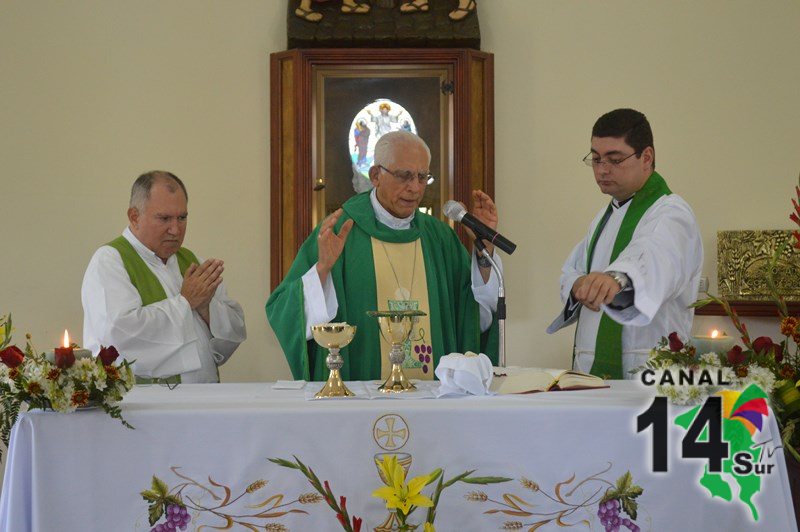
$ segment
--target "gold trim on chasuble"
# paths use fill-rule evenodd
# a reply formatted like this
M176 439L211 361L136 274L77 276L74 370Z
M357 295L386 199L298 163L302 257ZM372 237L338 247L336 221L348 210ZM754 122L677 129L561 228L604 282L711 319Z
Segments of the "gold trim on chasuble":
M409 339L403 346L405 357L402 367L408 379L432 380L434 371L430 329L430 314L425 266L419 239L409 243L392 243L381 241L373 237L371 241L375 271L378 310L421 310L428 315L418 317ZM391 346L381 335L381 379L387 378L391 371L391 364L386 354L391 350Z

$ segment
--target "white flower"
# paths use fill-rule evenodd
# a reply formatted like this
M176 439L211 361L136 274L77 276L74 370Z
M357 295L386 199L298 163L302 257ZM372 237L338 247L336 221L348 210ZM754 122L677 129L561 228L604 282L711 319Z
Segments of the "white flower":
M43 367L35 362L31 357L26 357L21 365L17 368L26 380L31 381L39 382L45 378L46 374Z
M661 384L656 387L658 393L667 397L670 403L677 405L686 405L697 404L716 391L717 387L706 385L692 385L688 384L682 385ZM655 377L655 382L660 382L663 374L669 372L675 380L679 374L680 370L685 368L681 366L673 364L674 365L666 365L661 371L657 371Z
M776 380L774 375L769 369L756 365L747 365L748 375L743 378L737 378L735 382L738 388L744 389L751 384L756 384L767 393L771 392L774 386Z
M106 373L103 367L92 358L84 358L76 361L74 365L68 369L72 378L88 387L93 387L102 392L106 387Z
M125 384L125 391L132 389L135 384L135 376L131 366L127 366L120 369L121 378Z
M74 393L74 387L71 382L61 387L58 382L48 381L48 385L46 389L46 394L51 403L52 408L56 411L64 413L69 413L74 412L76 408L71 401L72 394Z
M705 364L717 367L720 366L720 360L719 355L713 352L708 352L700 356L700 361Z
M9 368L4 364L0 364L0 383L7 385L11 387L13 392L15 389L13 380L9 377Z

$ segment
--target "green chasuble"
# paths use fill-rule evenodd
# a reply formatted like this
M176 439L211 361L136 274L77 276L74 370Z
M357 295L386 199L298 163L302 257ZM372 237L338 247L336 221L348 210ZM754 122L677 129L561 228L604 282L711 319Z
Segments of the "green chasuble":
M613 263L630 242L637 225L646 211L662 196L672 194L665 181L655 170L649 177L642 188L635 194L618 230L609 263ZM603 312L598 328L595 351L595 357L590 373L605 378L622 379L622 324L611 319L607 314ZM587 255L587 272L591 272L591 261L598 236L602 229L602 224L599 224L592 238Z
M377 222L368 191L350 198L343 206L343 213L335 228L337 232L346 220L352 218L355 223L346 241L343 252L330 272L338 303L338 311L333 322L346 322L358 328L353 341L341 351L344 361L341 373L343 380L373 380L381 378L381 359L387 353L381 353L377 320L366 315L366 311L384 309L385 304L378 306L371 237L390 243L405 243L421 239L430 308L431 341L434 366L442 356L452 352L481 351L481 341L478 306L474 299L471 287L470 257L452 229L442 221L417 211L408 230L395 230ZM302 276L318 261L317 237L319 225L304 243L286 277L270 296L266 305L267 317L281 345L295 379L326 380L329 372L325 364L327 350L306 339ZM496 326L493 322L489 341L492 347L482 349L497 364Z

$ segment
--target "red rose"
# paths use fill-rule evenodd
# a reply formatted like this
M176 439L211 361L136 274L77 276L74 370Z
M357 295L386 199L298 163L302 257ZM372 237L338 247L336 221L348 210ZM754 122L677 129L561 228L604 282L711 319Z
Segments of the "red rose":
M75 362L75 358L74 353L72 349L65 349L57 348L54 353L54 358L55 364L58 368L63 369L67 369L71 367Z
M0 352L0 358L4 364L10 368L14 368L18 366L23 362L24 358L24 353L17 347L12 345L1 351Z
M772 354L777 362L781 362L783 358L783 351L780 344L776 344L768 337L762 336L755 339L752 344L754 351L760 354Z
M114 346L105 347L101 346L100 353L99 351L98 356L101 360L104 366L108 366L112 364L119 356L118 352Z
M677 332L673 332L668 335L670 351L674 352L678 352L684 348L684 343L680 339Z
M732 349L728 351L727 356L728 361L735 366L744 362L746 357L741 346L735 345Z

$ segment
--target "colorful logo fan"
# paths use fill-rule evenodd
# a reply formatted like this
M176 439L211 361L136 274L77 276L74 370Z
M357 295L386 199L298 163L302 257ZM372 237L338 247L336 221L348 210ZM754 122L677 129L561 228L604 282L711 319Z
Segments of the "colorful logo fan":
M740 421L753 437L757 429L760 433L764 425L764 420L769 414L768 405L766 399L766 395L757 385L751 385L742 392L738 392L727 390L718 393L723 399L723 417L726 419Z

